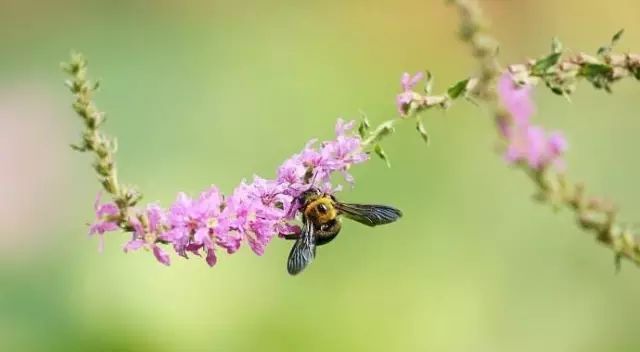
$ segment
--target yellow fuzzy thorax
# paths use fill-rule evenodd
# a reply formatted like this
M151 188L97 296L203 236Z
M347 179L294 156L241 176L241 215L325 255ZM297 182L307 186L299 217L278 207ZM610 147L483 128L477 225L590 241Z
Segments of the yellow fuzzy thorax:
M316 223L323 224L335 219L337 215L337 211L334 206L333 201L330 197L320 197L308 203L304 211L305 216L311 220ZM326 213L320 212L318 208L321 204L325 205L326 209L327 209Z

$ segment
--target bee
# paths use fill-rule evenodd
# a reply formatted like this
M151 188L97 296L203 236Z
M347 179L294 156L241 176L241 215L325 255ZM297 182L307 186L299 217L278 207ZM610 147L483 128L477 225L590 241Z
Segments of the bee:
M394 222L402 216L401 211L393 207L382 205L372 205L344 203L337 201L333 195L322 192L316 188L311 188L301 194L298 199L299 209L302 214L302 226L300 234L286 235L285 239L296 240L288 256L287 269L290 275L295 275L304 270L306 266L312 262L316 254L316 247L329 243L338 235L341 229L341 216L345 217L371 227Z

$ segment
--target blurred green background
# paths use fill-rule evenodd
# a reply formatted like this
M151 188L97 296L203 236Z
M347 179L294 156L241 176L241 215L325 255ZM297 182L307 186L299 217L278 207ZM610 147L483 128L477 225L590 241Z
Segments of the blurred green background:
M531 201L533 188L524 175L508 168L495 152L495 132L485 110L460 103L445 114L434 110L427 119L432 145L426 149L410 123L384 144L394 166L389 170L377 159L353 170L358 185L342 193L342 199L393 204L404 210L405 218L392 226L370 229L348 222L338 240L320 250L318 259L302 276L290 278L284 267L290 243L276 239L261 258L244 249L210 269L200 260L174 258L171 268L160 266L146 252L124 255L121 248L128 235L109 234L104 254L97 254L97 241L86 236L97 186L88 156L72 152L67 145L79 139L80 121L74 116L58 65L74 48L88 55L91 74L103 82L96 102L110 117L105 129L118 138L121 179L139 185L148 201L172 202L178 190L196 194L214 182L228 193L242 179L256 174L273 178L276 167L313 137L331 138L336 117L357 118L360 108L376 123L395 115L394 99L402 72L429 69L436 74L436 91L473 72L474 63L456 37L458 18L441 0L370 1L69 1L1 0L0 11L0 351L101 350L204 351L640 351L640 270L627 263L615 274L612 253L578 230L567 212L556 213ZM639 84L629 81L618 83L610 96L582 84L571 104L539 88L537 121L566 131L572 145L567 161L572 175L588 183L592 192L614 198L631 225L639 220L637 144ZM557 34L569 49L593 52L622 26L628 30L618 49L640 52L640 2L633 0L482 0L501 45L502 62L517 62L549 52L550 39Z

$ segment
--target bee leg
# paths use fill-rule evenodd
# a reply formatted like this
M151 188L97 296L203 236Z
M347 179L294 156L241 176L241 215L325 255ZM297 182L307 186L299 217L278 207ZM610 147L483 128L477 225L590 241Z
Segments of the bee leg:
M282 237L287 240L297 240L300 236L301 235L297 234L293 233L295 234L283 234Z
M326 244L332 241L337 235L337 233L324 233L324 235L321 231L317 231L321 233L315 233L319 236L317 236L316 244L317 246L321 246Z

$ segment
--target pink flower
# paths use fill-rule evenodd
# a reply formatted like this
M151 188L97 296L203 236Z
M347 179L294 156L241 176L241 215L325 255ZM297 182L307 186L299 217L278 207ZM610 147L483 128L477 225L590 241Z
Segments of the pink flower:
M559 131L551 132L547 141L549 158L553 161L555 168L559 171L564 171L565 165L563 158L562 158L568 149L569 145L564 135Z
M90 225L89 231L89 235L99 235L99 251L102 252L104 245L104 241L103 237L104 233L118 230L119 226L116 219L119 214L119 210L115 203L108 203L100 204L101 196L101 192L98 192L94 205L94 210L96 214L96 221Z
M401 86L404 92L405 91L409 91L413 89L413 87L423 79L424 75L421 71L412 76L408 73L406 72L402 74L401 81Z
M548 136L542 128L538 126L515 126L514 132L510 138L508 147L505 156L508 162L513 163L524 161L533 169L541 169L553 164L559 169L563 168L562 156L567 149L567 142L563 135L559 132L555 132Z
M401 84L402 92L396 96L396 103L399 114L403 117L407 116L410 106L417 94L413 90L414 86L416 85L423 79L424 75L421 71L412 76L408 73L404 72L401 78Z
M168 254L159 246L155 243L148 243L141 239L135 239L126 243L126 244L123 248L124 252L127 253L131 251L135 251L141 248L145 248L152 251L157 261L163 265L170 266L170 258Z
M530 118L533 114L535 110L534 104L531 98L532 87L528 85L526 86L518 86L513 80L512 76L508 73L504 73L501 77L498 83L498 93L505 108L509 111L517 125L528 124Z
M210 189L202 193L197 200L192 200L185 193L180 193L176 201L169 210L168 221L171 228L167 233L167 239L172 242L176 252L182 256L187 257L187 251L200 256L200 249L204 250L207 254L205 258L209 265L213 266L216 262L214 243L214 237L217 231L222 232L226 230L219 226L219 217L221 212L222 198L216 187L212 186Z
M558 131L555 131L550 134L548 142L550 151L551 154L555 156L559 156L566 152L568 148L568 143L566 139L562 133Z
M292 197L284 193L286 186L275 181L266 180L256 176L251 184L242 183L227 200L227 207L224 209L236 216L231 228L238 234L238 238L246 240L252 250L258 255L262 255L266 246L278 231L278 224L285 222L286 213L285 209L289 208L293 199ZM239 242L233 241L234 245Z
M279 237L284 237L285 235L294 234L300 234L302 230L300 226L298 225L294 225L286 222L282 222L282 223L276 225L276 230L278 234Z
M151 250L157 261L166 266L170 266L170 258L164 250L157 245L157 240L164 240L165 235L163 232L166 225L166 212L156 204L149 204L144 215L147 220L147 227L145 228L137 216L131 216L128 222L134 229L133 236L131 240L124 245L123 249L125 253L143 248Z
M171 265L170 264L170 258L166 252L163 249L156 245L153 245L152 251L157 261L167 266Z
M532 86L519 86L514 83L510 74L505 72L500 79L498 86L498 93L505 108L510 114L512 118L511 124L507 121L500 121L500 131L508 142L505 158L509 163L526 162L531 169L540 170L552 165L561 170L564 166L562 158L568 147L567 141L560 132L554 132L548 135L542 127L530 125L530 119L535 111L535 107L530 95L532 90Z
M353 129L354 121L346 123L339 118L336 128L336 140L323 143L322 148L320 152L325 160L324 169L317 181L320 182L328 182L331 174L336 171L342 173L347 182L353 183L353 179L347 171L352 165L361 163L368 160L368 155L362 149L360 137L348 133Z
M330 181L330 176L336 172L340 172L348 183L352 183L353 179L347 171L351 166L368 160L368 155L363 151L361 138L352 132L355 122L348 122L338 119L335 129L337 137L333 140L322 142L319 148L315 146L315 139L306 144L302 152L294 155L279 168L277 181L287 185L285 192L294 198L311 186L310 181L314 186L319 187ZM305 177L310 175L309 180L305 180Z

